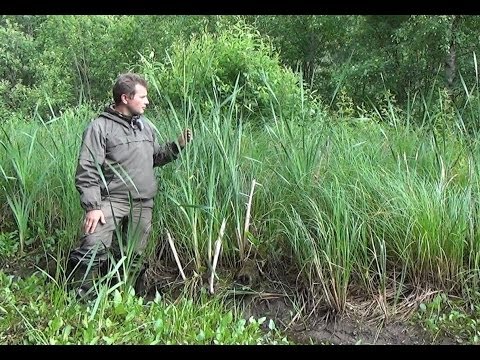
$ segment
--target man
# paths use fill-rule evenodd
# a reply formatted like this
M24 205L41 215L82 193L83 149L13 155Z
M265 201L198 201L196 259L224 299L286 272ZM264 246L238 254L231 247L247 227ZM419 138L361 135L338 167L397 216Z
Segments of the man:
M129 226L128 246L132 247L137 258L137 272L141 264L140 257L146 246L151 227L153 199L157 191L157 184L153 167L164 165L177 158L179 152L191 139L191 129L185 129L176 142L167 143L161 146L157 142L152 126L142 114L149 103L147 96L147 82L137 74L127 73L119 76L113 88L114 103L110 106L88 125L83 134L83 139L79 155L75 181L76 187L80 194L81 205L86 212L83 226L84 234L81 238L79 246L70 253L70 265L74 267L78 295L82 297L92 288L93 279L108 257L108 251L111 247L114 233L120 224L128 220Z

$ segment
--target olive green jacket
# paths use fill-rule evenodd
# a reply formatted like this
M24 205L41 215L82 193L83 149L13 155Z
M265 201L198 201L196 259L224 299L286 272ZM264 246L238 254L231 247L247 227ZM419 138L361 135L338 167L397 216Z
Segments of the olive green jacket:
M153 198L157 191L157 182L154 171L154 166L162 166L177 158L179 151L177 145L173 142L162 145L158 144L151 124L144 116L126 117L109 106L95 119L85 129L79 156L75 179L75 185L80 194L80 201L83 208L87 211L100 209L102 198L108 197L121 200L128 200L130 195L133 200L141 200L148 201L153 207Z

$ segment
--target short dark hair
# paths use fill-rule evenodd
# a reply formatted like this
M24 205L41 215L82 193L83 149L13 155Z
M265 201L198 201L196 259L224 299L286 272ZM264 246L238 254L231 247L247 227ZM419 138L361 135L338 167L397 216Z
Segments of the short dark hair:
M146 80L139 75L134 73L126 73L119 75L113 87L113 97L115 104L121 104L121 95L124 94L128 95L131 99L135 94L135 88L138 83L146 88L147 88L147 84Z

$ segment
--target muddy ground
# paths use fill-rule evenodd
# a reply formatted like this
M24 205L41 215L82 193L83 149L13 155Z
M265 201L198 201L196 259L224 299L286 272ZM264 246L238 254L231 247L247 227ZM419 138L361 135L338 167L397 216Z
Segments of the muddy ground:
M215 284L215 294L223 298L228 303L240 304L246 318L252 316L257 319L264 317L268 318L263 325L267 331L268 320L272 319L278 329L285 333L289 339L298 344L358 344L403 345L456 344L455 339L443 338L434 338L410 319L421 302L432 298L435 292L426 290L405 295L405 300L397 304L396 309L385 309L389 305L376 299L363 298L354 293L342 315L330 311L328 306L317 304L313 305L303 298L298 296L298 280L296 276L278 273L279 269L274 269L275 275L262 272L261 267L253 266L244 268L232 275L232 271L221 271ZM156 291L175 297L185 293L185 288L189 289L203 287L206 291L210 288L209 277L204 277L195 282L195 287L189 280L182 282L177 268L172 264L168 267L157 264L151 264L147 279L149 291L148 297L153 298Z
M400 345L456 344L454 340L445 338L433 340L424 330L410 322L393 321L387 324L382 320L363 318L352 314L336 315L326 312L321 312L302 318L294 319L295 313L292 308L285 300L280 298L273 300L256 300L246 309L245 313L256 317L265 316L274 320L278 327L284 331L290 339L299 344L344 344L348 345L359 344Z

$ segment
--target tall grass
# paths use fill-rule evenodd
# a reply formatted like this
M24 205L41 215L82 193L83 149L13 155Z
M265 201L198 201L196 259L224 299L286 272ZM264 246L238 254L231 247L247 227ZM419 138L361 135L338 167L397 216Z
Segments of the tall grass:
M458 111L453 120L425 104L437 126L412 126L416 114L389 103L386 108L373 111L361 120L343 122L323 111L312 111L312 106L302 96L298 99L300 112L297 116L285 111L271 92L271 116L263 116L254 122L246 109L237 106L238 82L228 97L222 97L214 90L204 103L196 103L196 90L185 84L183 105L178 109L161 92L152 77L153 89L162 101L147 114L156 126L160 142L175 139L184 127L193 128L194 140L180 155L180 159L158 170L160 189L154 208L153 245L165 239L164 234L169 231L188 279L199 279L213 270L215 241L219 236L221 224L225 220L226 226L217 267L237 269L248 259L266 262L270 271L289 270L316 303L324 302L338 312L344 311L352 294L386 299L390 290L395 289L395 302L416 288L432 288L464 293L479 283L478 176L479 146L464 130L472 104ZM50 240L61 253L76 239L81 214L73 179L80 134L92 112L84 107L63 115L51 123L32 122L2 127L2 154L2 200L11 199L9 231L19 230L20 242L32 249ZM450 120L448 131L440 131L438 123ZM253 179L258 184L250 198ZM247 204L251 202L250 216L247 220ZM428 117L424 124L434 121Z

